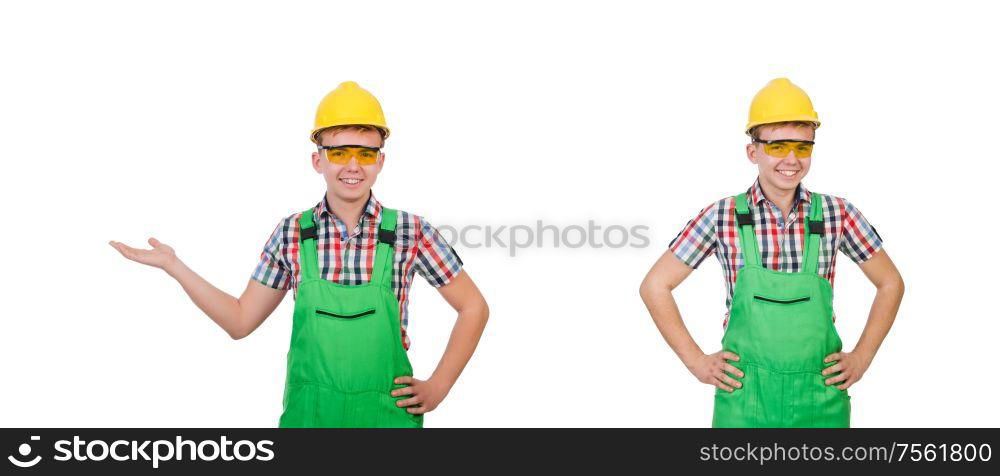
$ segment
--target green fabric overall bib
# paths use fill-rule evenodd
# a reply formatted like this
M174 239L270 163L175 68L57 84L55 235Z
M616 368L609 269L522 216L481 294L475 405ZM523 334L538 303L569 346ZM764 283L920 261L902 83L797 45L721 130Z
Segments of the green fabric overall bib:
M297 290L287 368L280 427L422 427L423 415L412 415L395 405L397 400L410 397L393 397L390 392L405 385L392 384L395 377L412 375L412 368L401 341L399 303L391 287L395 241L396 211L383 207L372 276L366 285L343 285L320 278L317 262L317 238L312 209L304 211L300 219L300 263L301 279Z
M722 340L723 349L738 355L740 360L732 364L744 372L743 386L730 393L716 388L713 427L850 427L850 398L845 390L823 384L827 377L820 373L827 365L822 362L827 355L841 350L842 342L832 322L832 289L830 283L818 273L820 239L824 231L821 194L812 193L811 216L805 227L803 272L790 273L771 270L762 266L754 230L754 222L744 193L736 197L737 217L740 245L746 265L738 271L728 325Z

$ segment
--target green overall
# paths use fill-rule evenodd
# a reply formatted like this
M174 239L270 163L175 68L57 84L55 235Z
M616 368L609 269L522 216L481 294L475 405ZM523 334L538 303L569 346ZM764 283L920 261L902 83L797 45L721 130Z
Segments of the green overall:
M832 322L832 289L830 283L817 272L823 224L822 196L812 192L810 219L805 225L803 272L790 273L771 270L762 267L754 229L754 222L745 194L737 195L736 201L740 248L746 265L738 271L727 329L722 339L723 349L738 355L740 360L732 363L744 372L743 386L731 392L716 388L713 427L850 427L850 398L846 391L825 385L822 370L833 363L823 364L823 358L842 349L842 342Z
M396 401L405 397L393 397L390 392L405 385L392 384L395 377L412 376L412 368L401 342L399 303L392 289L396 211L383 207L372 276L368 283L360 285L344 285L320 278L317 262L317 238L312 209L303 212L300 219L300 264L301 280L297 288L290 346L287 358L287 371L279 427L422 427L423 415L413 415L396 406Z

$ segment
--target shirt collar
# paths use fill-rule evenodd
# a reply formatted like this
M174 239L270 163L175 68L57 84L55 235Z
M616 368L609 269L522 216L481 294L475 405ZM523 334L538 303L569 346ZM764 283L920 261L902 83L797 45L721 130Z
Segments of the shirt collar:
M759 176L747 192L747 195L750 202L755 205L759 205L761 201L767 199L760 185ZM797 193L792 205L793 209L801 202L810 203L811 197L811 193L800 183L797 188Z
M371 191L370 192L369 197L364 209L362 220L367 216L376 221L380 217L382 207L380 202L376 199ZM326 194L324 193L322 200L316 205L316 210L318 210L318 218L322 219L329 216L338 219L335 214L333 214L329 207Z

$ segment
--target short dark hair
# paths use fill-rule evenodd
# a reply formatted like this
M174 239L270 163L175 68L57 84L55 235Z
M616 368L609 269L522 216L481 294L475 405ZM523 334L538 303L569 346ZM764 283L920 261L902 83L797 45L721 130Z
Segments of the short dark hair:
M793 126L797 128L802 127L811 127L814 131L817 127L815 123L803 121L788 121L784 122L778 122L758 125L750 129L749 134L752 139L759 140L760 138L759 134L762 129L766 127L771 128L778 128L786 126Z
M314 141L317 145L321 145L321 134L328 132L333 132L337 133L348 130L355 131L370 131L377 132L381 139L380 147L384 147L386 135L383 130L375 126L364 124L358 124L356 125L343 125L333 126L318 130L314 135Z

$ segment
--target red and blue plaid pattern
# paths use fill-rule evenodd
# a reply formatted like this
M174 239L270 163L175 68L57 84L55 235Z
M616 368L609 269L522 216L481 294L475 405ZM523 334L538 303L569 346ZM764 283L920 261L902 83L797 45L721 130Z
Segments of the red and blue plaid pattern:
M671 242L669 248L678 258L693 268L697 268L705 258L714 253L723 267L727 289L726 309L731 307L737 272L745 264L739 245L738 226L736 222L734 197L727 197L709 205L693 218ZM746 193L754 221L754 227L763 267L784 272L799 272L803 267L803 254L805 235L804 223L810 212L811 194L804 186L800 185L787 222L780 209L765 197L758 179ZM836 250L840 250L857 263L865 262L882 247L882 239L857 208L845 199L823 194L825 232L821 239L818 273L834 285ZM728 310L722 326L728 325Z
M323 198L314 209L314 221L317 226L318 267L321 277L343 285L358 285L367 283L372 277L382 206L371 194L357 228L349 231L343 221L328 210L325 193ZM408 349L410 342L406 332L408 321L407 307L409 290L414 274L418 273L435 287L443 286L461 271L462 260L437 230L421 217L401 210L397 214L396 240L393 267L392 287L400 303L401 329L404 347ZM278 289L295 289L301 280L299 256L299 212L282 219L267 241L251 278L267 286Z

